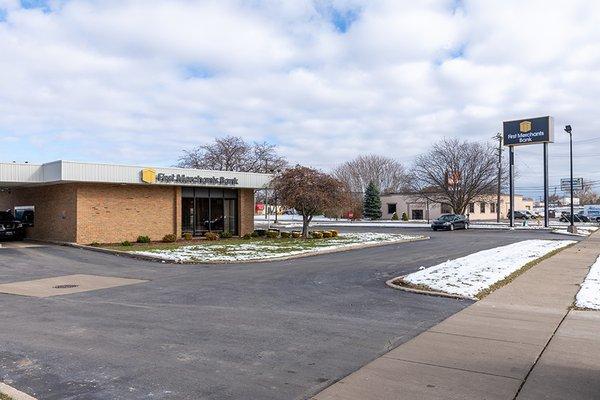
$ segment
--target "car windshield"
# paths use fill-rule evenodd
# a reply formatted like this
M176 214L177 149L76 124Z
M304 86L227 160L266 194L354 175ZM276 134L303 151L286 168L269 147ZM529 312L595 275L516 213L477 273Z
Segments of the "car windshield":
M4 211L0 211L0 222L12 222L14 219L11 213L9 212Z
M455 219L455 215L450 214L448 215L443 215L438 218L438 220L443 221L451 221Z

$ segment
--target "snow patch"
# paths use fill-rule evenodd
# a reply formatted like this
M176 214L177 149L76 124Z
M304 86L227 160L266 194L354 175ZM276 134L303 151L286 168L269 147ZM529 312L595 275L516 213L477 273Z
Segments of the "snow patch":
M552 231L552 233L557 234L572 236L578 236L585 237L598 230L598 227L585 226L577 226L578 233L572 233L567 231L569 230L565 229L556 229Z
M406 275L403 280L407 283L426 286L434 290L463 296L475 299L478 293L507 277L530 262L551 252L577 242L570 240L526 240L516 243L482 251L460 258L452 260Z
M599 256L595 263L591 267L587 277L581 285L581 288L576 297L576 306L582 308L600 310L600 258Z
M269 260L297 255L323 252L354 247L365 244L398 242L424 238L423 236L413 236L397 234L373 233L350 233L342 234L335 238L321 239L266 240L251 241L244 243L213 242L196 245L183 246L175 249L136 251L131 253L155 257L165 260L177 262L239 262L261 260Z

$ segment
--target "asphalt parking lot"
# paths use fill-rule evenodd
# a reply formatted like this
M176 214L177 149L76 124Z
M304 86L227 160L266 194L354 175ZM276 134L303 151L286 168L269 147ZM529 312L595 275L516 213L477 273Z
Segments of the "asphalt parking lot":
M207 265L186 266L156 263L59 246L25 247L7 246L0 249L0 283L4 283L74 274L89 274L149 280L139 284L45 298L1 294L0 363L2 379L19 389L43 399L299 399L309 396L470 304L469 301L426 296L392 290L385 285L386 279L477 251L532 238L561 239L565 237L544 232L476 230L445 232L385 228L381 231L432 235L431 240L392 245L285 261L253 264ZM377 231L372 228L356 228L352 231Z

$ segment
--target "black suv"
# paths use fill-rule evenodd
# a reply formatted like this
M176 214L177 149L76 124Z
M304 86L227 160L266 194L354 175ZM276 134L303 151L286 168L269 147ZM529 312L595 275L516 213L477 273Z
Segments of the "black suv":
M469 222L465 216L456 214L443 214L437 219L433 221L431 227L435 232L439 229L446 230L465 229L469 229Z
M12 213L5 211L0 211L0 239L10 239L23 240L25 235L25 230L23 224L14 217Z

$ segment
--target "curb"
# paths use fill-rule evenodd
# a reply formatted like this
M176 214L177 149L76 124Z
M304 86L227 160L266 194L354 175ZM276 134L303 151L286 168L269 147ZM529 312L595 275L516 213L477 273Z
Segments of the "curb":
M14 400L37 400L36 398L31 396L12 387L4 383L0 382L0 393L1 393L10 397Z
M283 261L313 256L343 252L353 250L369 248L395 244L414 242L431 239L428 237L419 237L411 239L402 239L385 242L379 242L363 244L358 244L336 249L332 249L280 257L276 257L267 259L232 261L211 261L209 260L200 262L196 261L179 261L167 260L159 257L136 254L129 252L119 250L115 250L72 243L56 243L66 246L86 250L94 251L117 256L123 256L131 258L168 264L199 265L210 264L218 265L227 264L242 264L261 263Z
M453 294L438 291L421 289L412 288L407 286L398 285L393 282L395 281L404 279L404 275L387 280L386 285L391 288L408 292L432 296L441 297L451 298L463 300L467 300L478 301L479 299Z

